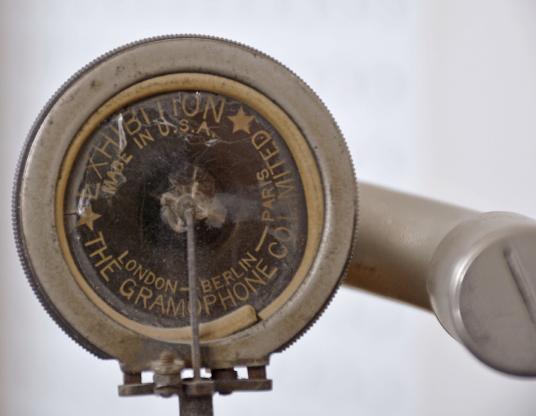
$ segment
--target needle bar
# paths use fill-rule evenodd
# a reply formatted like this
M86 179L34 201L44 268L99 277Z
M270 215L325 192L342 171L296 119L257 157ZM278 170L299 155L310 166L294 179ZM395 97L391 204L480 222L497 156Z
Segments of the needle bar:
M184 215L187 227L187 256L188 278L189 292L190 314L190 323L192 330L191 356L193 372L193 378L195 382L201 380L200 371L201 359L200 352L199 329L199 322L197 312L197 286L196 269L195 246L194 223L194 210L190 208L185 210Z

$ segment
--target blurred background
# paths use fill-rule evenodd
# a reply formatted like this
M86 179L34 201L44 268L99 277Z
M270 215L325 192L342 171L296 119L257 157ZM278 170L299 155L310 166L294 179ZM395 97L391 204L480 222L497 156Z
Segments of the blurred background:
M0 0L0 233L2 275L0 279L0 415L177 415L176 399L116 397L121 375L116 362L97 360L63 334L48 317L32 293L19 265L10 230L10 189L18 153L34 118L51 94L75 71L105 51L140 38L169 33L200 33L234 39L264 51L293 69L321 96L337 120L349 144L360 179L482 210L513 210L536 218L536 1L456 0L253 1L249 0L213 1L78 1ZM466 350L447 335L432 314L355 290L342 289L317 325L287 352L273 356L268 372L274 383L273 393L240 393L215 400L215 415L333 414L350 415L535 415L535 382L501 375L476 361Z

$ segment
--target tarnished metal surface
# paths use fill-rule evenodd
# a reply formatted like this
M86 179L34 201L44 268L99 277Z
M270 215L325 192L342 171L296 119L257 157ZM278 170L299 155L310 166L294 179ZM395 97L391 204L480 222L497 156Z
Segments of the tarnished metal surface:
M121 318L135 313L111 305L113 293L91 297L82 287L84 279L74 278L80 265L65 258L65 247L75 247L76 235L80 229L87 231L105 221L105 209L86 205L87 215L70 224L64 237L57 233L67 211L58 209L64 201L58 189L71 189L67 178L61 176L65 164L89 166L75 159L79 152L71 146L75 137L89 137L104 120L97 121L101 110L112 116L115 112L150 95L181 90L177 89L155 91L154 78L163 77L157 87L180 81L183 87L191 80L207 79L216 75L223 78L223 83L212 82L209 90L193 86L189 91L206 91L235 99L239 105L229 109L229 117L239 116L238 127L228 117L226 135L248 127L246 118L257 112L281 133L285 144L290 150L305 191L307 218L306 248L294 278L274 301L265 308L252 314L251 309L238 308L240 328L229 330L229 322L218 322L219 337L201 344L202 366L212 368L231 368L238 365L253 367L267 365L269 354L291 342L315 319L333 294L345 270L351 251L356 220L355 182L350 159L341 135L329 113L311 90L291 72L263 54L240 45L208 38L169 37L132 45L108 55L73 78L50 103L36 124L24 153L14 202L15 220L22 256L35 289L58 322L80 342L100 355L118 358L125 372L134 373L148 369L164 350L170 350L190 367L188 336L177 334L174 338L162 333L166 328L144 318L132 325ZM156 197L161 209L157 216L169 225L173 221L171 206L176 196L171 188ZM225 227L226 211L211 206L210 210L212 225ZM255 301L265 305L272 295L261 296ZM77 261L89 255L83 248L79 253ZM113 241L130 240L131 236L126 234ZM83 139L75 145L83 152ZM199 333L212 333L201 325ZM290 276L296 266L289 261ZM244 167L257 163L246 159ZM291 227L304 227L297 220ZM75 194L80 182L71 188ZM130 214L125 203L124 214Z
M437 247L446 234L455 226L465 220L474 216L476 212L463 208L365 183L360 183L359 191L360 207L359 240L345 284L380 294L387 297L397 299L427 309L432 309L427 289L428 268Z
M347 279L346 284L433 310L446 330L486 364L503 372L525 376L536 376L536 256L536 221L517 214L500 212L480 213L443 203L362 183L360 197L360 241Z
M212 396L201 396L197 397L180 398L180 415L183 416L213 416L213 409Z
M90 296L97 296L127 318L142 324L173 328L189 326L189 297L186 261L186 227L177 210L183 199L191 196L196 207L197 266L198 307L201 324L221 318L245 305L251 305L258 314L274 301L290 283L302 261L307 239L307 214L305 196L298 169L284 140L270 123L247 105L225 96L196 91L178 91L150 97L120 109L99 126L84 142L70 170L63 209L65 229L69 246L65 248L65 256L73 256L81 276L90 286Z
M536 328L533 311L536 306L536 221L514 213L492 212L478 215L460 224L448 233L437 249L430 267L428 286L434 311L447 331L464 345L479 359L491 367L510 374L536 377Z

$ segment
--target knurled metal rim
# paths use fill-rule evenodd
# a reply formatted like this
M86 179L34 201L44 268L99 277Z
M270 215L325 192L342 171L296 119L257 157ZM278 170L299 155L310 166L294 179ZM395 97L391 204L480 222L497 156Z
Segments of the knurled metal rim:
M220 39L194 36L170 36L143 40L113 51L96 60L72 77L51 99L35 122L21 156L15 183L13 199L13 220L19 252L26 272L34 290L47 310L60 326L80 344L101 358L118 358L128 370L145 370L163 349L174 350L181 356L188 356L189 346L182 344L173 344L148 338L127 329L109 319L87 299L74 282L60 254L54 220L54 191L63 157L70 141L82 124L102 103L121 90L149 78L172 73L197 72L223 76L242 83L269 97L288 114L304 135L317 162L322 182L325 205L324 229L316 258L301 286L287 303L270 318L231 336L205 344L203 348L204 365L213 368L266 363L268 355L285 347L306 330L329 302L345 273L352 251L357 220L357 192L351 159L341 133L328 111L310 88L293 73L266 55L245 46Z

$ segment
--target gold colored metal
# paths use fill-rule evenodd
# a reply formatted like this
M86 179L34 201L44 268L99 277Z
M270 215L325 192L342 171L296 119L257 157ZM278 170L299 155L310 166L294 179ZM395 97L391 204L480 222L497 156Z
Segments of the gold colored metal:
M103 104L84 124L72 142L64 158L56 190L55 205L55 214L60 246L69 268L77 283L90 300L107 315L128 329L155 339L178 343L185 343L191 339L191 327L173 328L162 328L141 324L125 317L111 307L95 293L83 277L74 260L67 241L64 220L64 201L68 179L79 151L95 129L109 116L127 105L147 97L162 93L177 91L206 91L231 97L250 106L262 115L280 134L291 152L298 169L304 190L308 220L307 240L302 260L293 278L280 295L271 303L256 314L252 306L245 306L221 318L200 325L200 334L203 340L222 338L250 325L260 319L265 320L276 312L295 292L307 274L317 253L324 225L324 200L321 182L316 162L306 140L295 124L281 108L261 93L241 83L219 76L196 73L178 73L153 78L136 84L122 91Z

